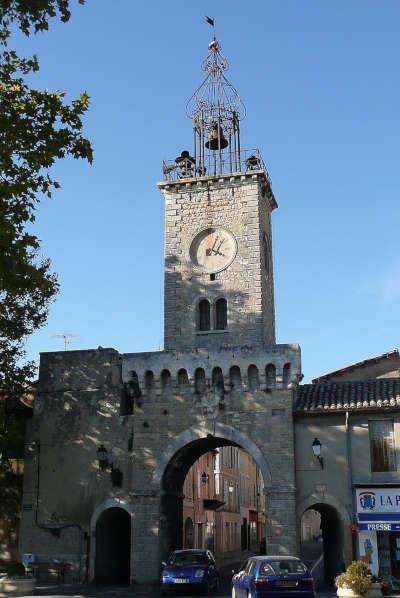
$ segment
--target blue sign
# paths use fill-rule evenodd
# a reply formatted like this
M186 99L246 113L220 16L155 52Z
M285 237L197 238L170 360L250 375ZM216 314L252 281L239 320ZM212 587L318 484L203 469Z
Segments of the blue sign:
M372 522L376 521L383 522L396 522L400 523L400 513L372 513L358 513L358 518L359 522Z

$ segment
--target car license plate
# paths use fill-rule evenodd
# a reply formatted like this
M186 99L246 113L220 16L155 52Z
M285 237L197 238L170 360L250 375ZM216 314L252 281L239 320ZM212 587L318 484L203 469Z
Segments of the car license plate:
M297 581L285 580L281 580L283 581L278 581L276 585L280 587L295 587L299 584L298 583Z
M174 583L189 583L189 580L186 578L176 578L174 581Z

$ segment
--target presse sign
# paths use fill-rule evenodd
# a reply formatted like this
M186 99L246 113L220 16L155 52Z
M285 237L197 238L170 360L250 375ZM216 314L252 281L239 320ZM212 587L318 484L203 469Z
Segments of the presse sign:
M361 488L356 490L357 504L357 512L359 524L358 526L360 531L400 531L400 488Z

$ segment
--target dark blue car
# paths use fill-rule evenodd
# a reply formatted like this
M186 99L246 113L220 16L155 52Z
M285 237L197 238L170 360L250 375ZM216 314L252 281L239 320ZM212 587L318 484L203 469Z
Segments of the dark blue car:
M163 566L161 574L161 590L163 594L169 591L195 589L207 594L218 589L219 583L219 576L214 558L210 550L192 549L178 550L173 552L166 563L162 563Z
M240 569L232 578L232 598L315 598L314 582L306 566L297 557L283 556L254 556L244 562Z

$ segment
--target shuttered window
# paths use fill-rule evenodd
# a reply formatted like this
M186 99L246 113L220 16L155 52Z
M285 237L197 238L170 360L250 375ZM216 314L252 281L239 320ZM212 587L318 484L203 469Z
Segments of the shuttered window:
M369 421L370 446L371 452L371 470L376 472L381 471L392 471L396 470L394 434L394 426L393 421L386 420Z

